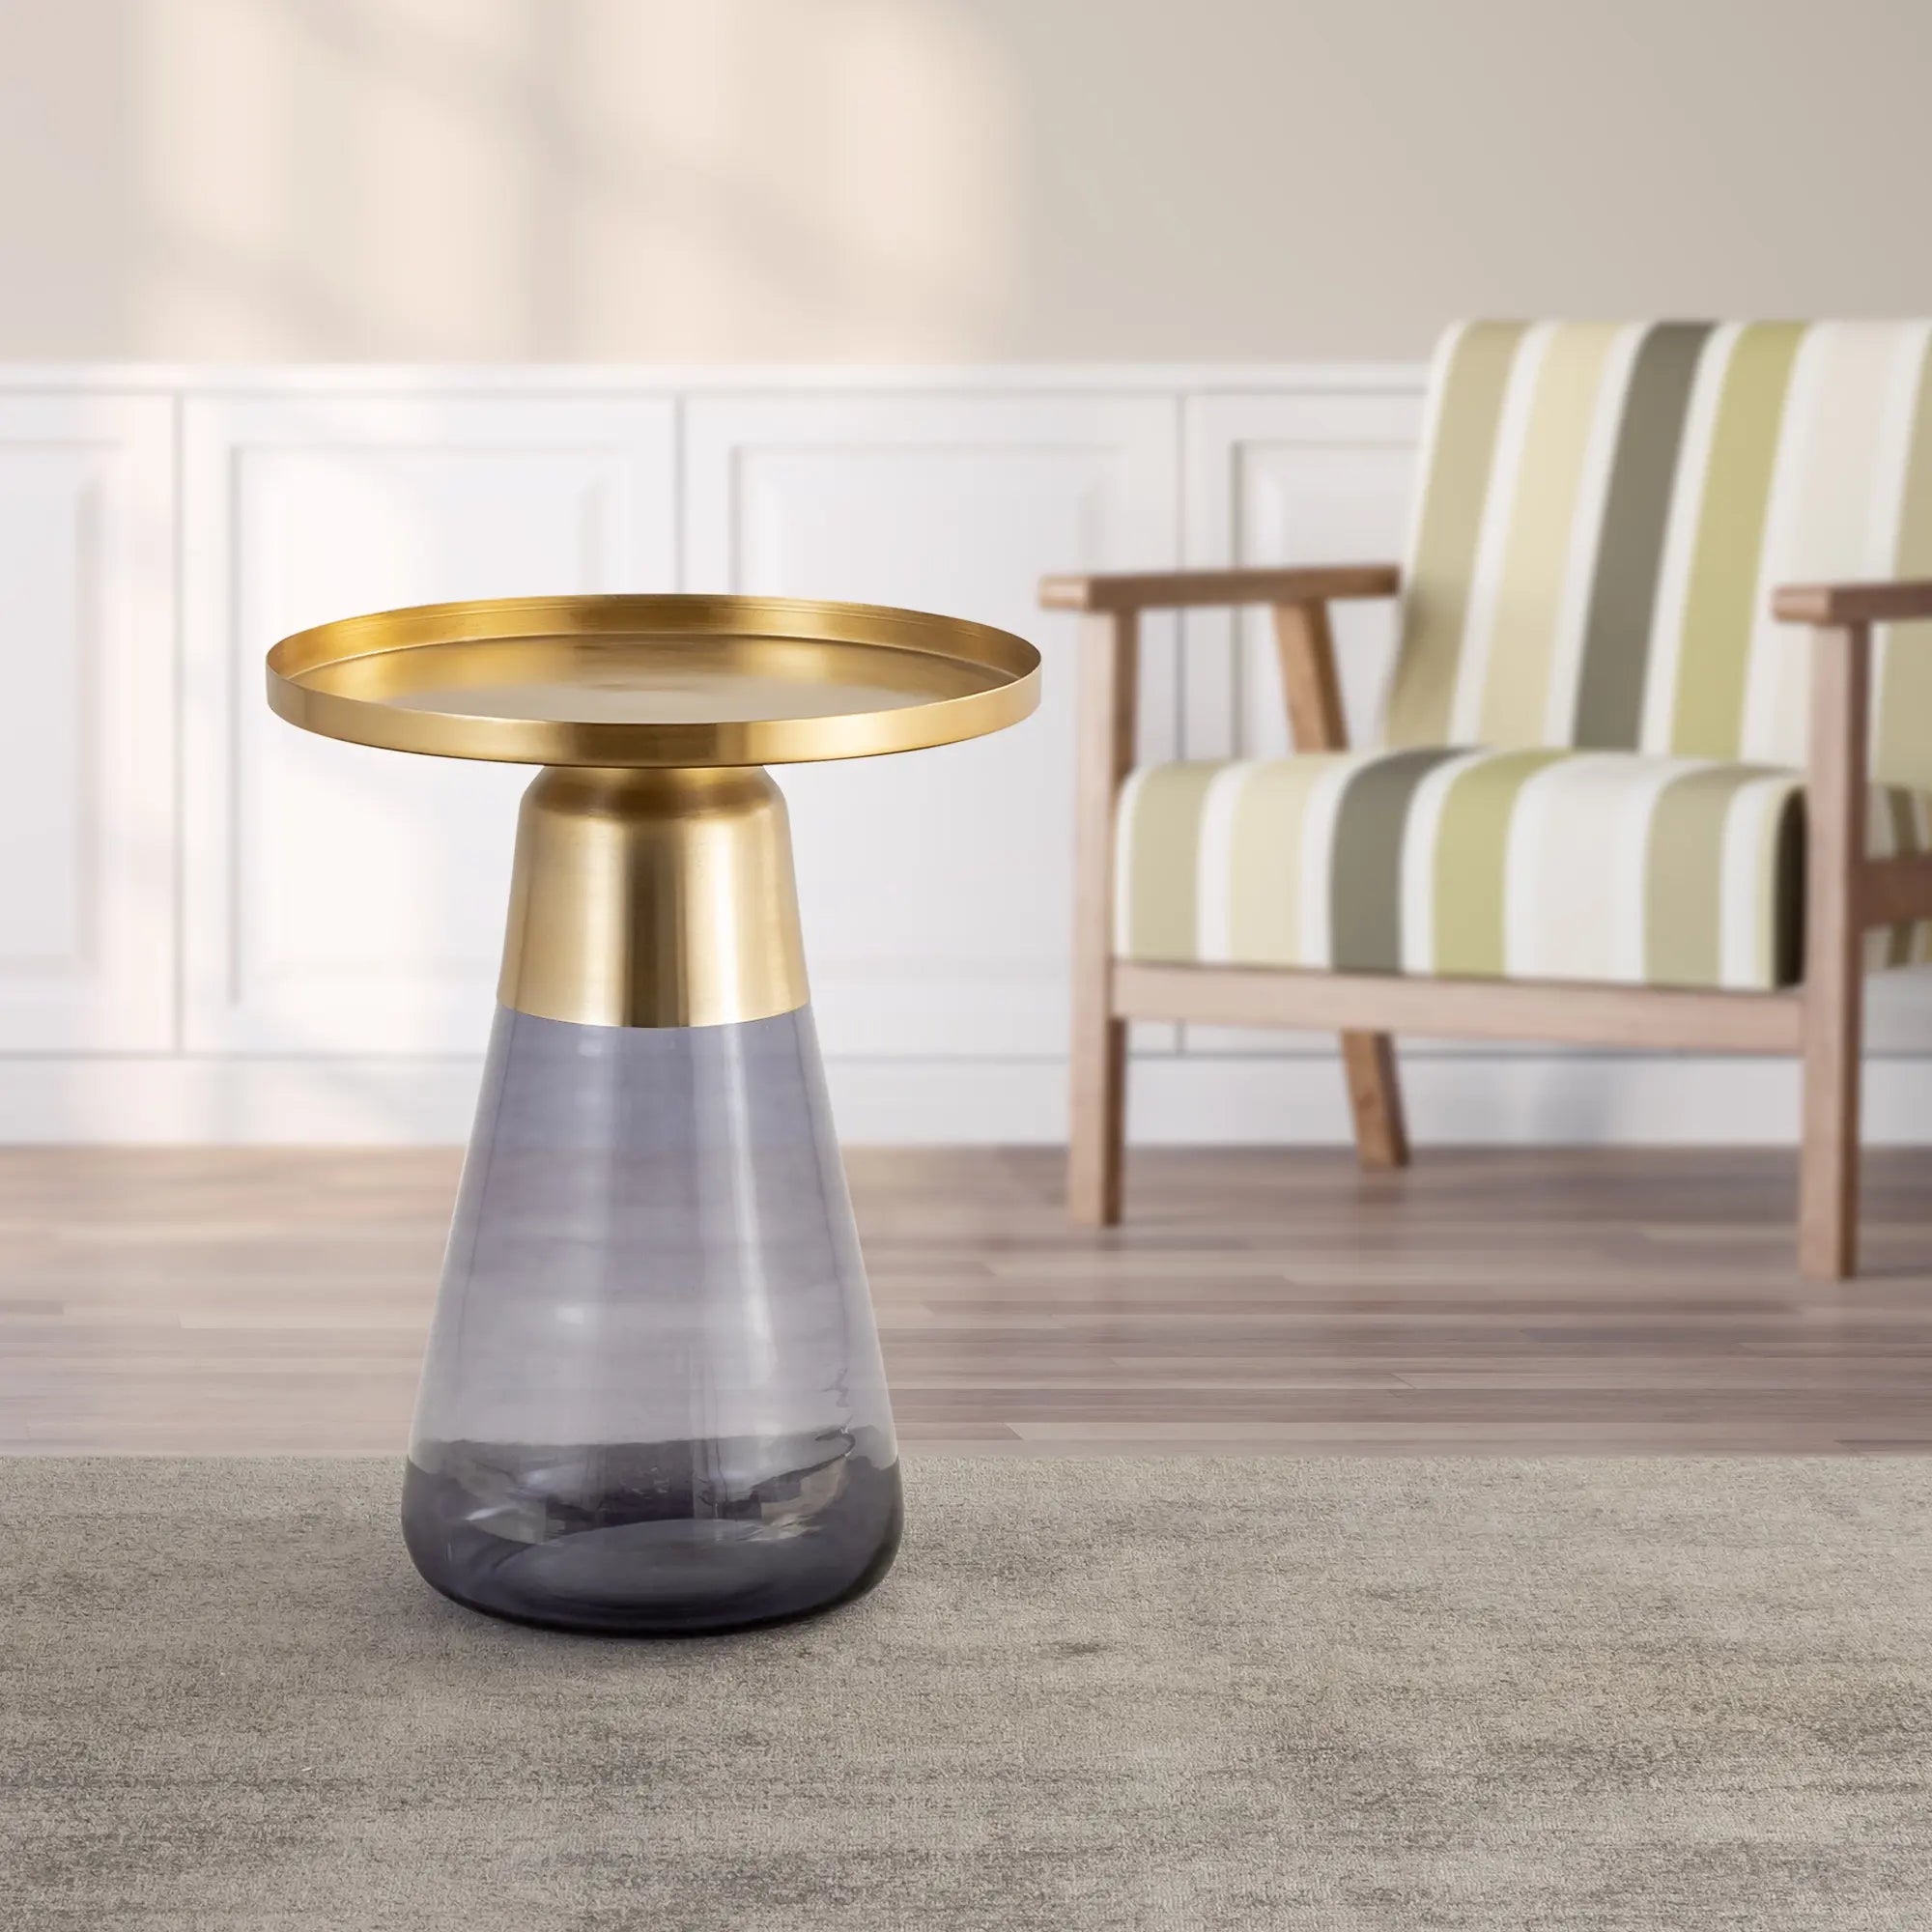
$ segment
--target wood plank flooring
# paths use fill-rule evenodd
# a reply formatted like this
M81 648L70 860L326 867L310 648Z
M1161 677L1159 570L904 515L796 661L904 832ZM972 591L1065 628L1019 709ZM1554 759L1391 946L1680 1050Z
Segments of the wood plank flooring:
M1364 1177L1341 1151L1147 1151L1129 1159L1126 1226L1099 1234L1069 1228L1061 1209L1062 1159L1052 1151L854 1152L849 1159L902 1438L914 1448L1027 1454L1135 1452L1838 1452L1932 1450L1932 1151L1884 1151L1869 1158L1865 1278L1834 1289L1802 1283L1792 1265L1793 1159L1758 1151L1424 1151L1409 1172ZM403 1445L458 1163L453 1151L0 1150L0 1452L397 1452Z

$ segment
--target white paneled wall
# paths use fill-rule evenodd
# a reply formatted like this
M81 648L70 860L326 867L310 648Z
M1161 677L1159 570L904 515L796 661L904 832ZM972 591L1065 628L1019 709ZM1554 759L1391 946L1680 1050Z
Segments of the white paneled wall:
M1051 1059L1065 1053L1073 683L1063 674L1070 620L1038 611L1035 586L1048 570L1174 566L1178 410L1162 396L895 395L693 400L686 414L686 582L693 588L845 597L954 612L1036 638L1049 656L1039 711L1023 729L903 758L784 770L814 1002L827 1054L850 1058ZM1175 667L1172 625L1150 639L1151 753L1172 755Z
M1186 412L1185 509L1186 561L1193 566L1401 558L1406 549L1415 451L1421 429L1420 392L1389 394L1222 394L1191 400ZM1289 748L1270 625L1264 611L1188 612L1182 707L1184 755L1201 758L1272 755ZM1393 606L1382 601L1337 605L1332 613L1339 670L1352 741L1362 742L1373 727L1395 641Z
M1046 659L1041 710L1024 726L971 746L780 774L791 801L813 989L842 1127L854 1140L1053 1140L1063 1132L1072 724L1071 619L1037 612L1034 585L1046 571L1394 556L1402 550L1421 397L1414 369L852 371L28 371L0 382L0 574L12 625L0 740L0 1138L373 1140L464 1135L496 977L519 771L401 756L304 737L265 709L261 657L280 635L325 619L398 604L534 591L693 588L787 592L909 604L980 618L1037 639ZM1796 1120L1789 1067L1463 1050L1416 1056L1410 1098L1423 1138L1780 1138ZM1137 1033L1134 1129L1144 1139L1340 1138L1345 1113L1325 1041L1164 1027ZM1285 742L1269 638L1253 617L1203 611L1147 627L1143 753L1264 753ZM1892 1058L1874 1070L1871 1127L1880 1138L1930 1133L1923 989L1886 990ZM1389 611L1362 605L1337 623L1349 706L1358 730L1370 723L1392 639Z
M0 604L8 629L5 688L0 690L0 1052L147 1051L172 1044L175 1009L174 914L178 846L175 818L174 405L164 397L85 394L0 395Z
M314 738L277 721L263 703L263 651L284 634L351 612L471 596L673 587L676 580L675 406L668 399L423 397L187 398L183 422L185 862L185 1046L191 1051L298 1054L480 1052L492 1009L516 802L528 774L511 768L403 756Z

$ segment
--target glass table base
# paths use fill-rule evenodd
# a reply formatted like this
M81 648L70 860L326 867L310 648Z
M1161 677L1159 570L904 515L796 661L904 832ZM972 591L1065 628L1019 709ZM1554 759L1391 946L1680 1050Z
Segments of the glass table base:
M548 1448L469 1442L418 1444L407 1465L403 1508L404 1537L416 1569L442 1593L474 1609L555 1628L612 1634L702 1634L784 1620L833 1607L871 1589L890 1567L899 1540L902 1515L899 1475L889 1439L871 1431L785 1439L749 1438Z

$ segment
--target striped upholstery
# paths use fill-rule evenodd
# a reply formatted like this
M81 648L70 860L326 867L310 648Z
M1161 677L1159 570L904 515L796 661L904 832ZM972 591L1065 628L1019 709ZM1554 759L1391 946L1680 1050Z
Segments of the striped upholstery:
M1130 780L1120 819L1118 951L1130 958L1748 988L1783 986L1798 977L1807 651L1804 633L1770 617L1770 591L1779 582L1932 575L1932 324L1535 324L1482 322L1451 330L1435 360L1420 498L1405 571L1400 645L1378 750L1236 764L1160 766ZM1879 633L1874 683L1872 851L1932 850L1932 628ZM1932 958L1932 927L1871 935L1873 966Z
M1804 635L1770 617L1770 590L1780 582L1932 575L1932 324L1566 325L1476 323L1450 332L1435 360L1420 503L1406 576L1401 646L1384 725L1387 744L1604 747L1798 766L1804 760ZM1882 781L1932 789L1932 633L1879 639L1873 772Z
M1411 749L1147 767L1129 779L1120 809L1116 952L1141 960L1763 989L1792 984L1800 975L1801 780L1787 769L1725 761L1534 748L1492 751ZM1932 795L1875 786L1869 846L1875 854L1932 850ZM1932 959L1932 925L1872 932L1866 956L1873 967Z

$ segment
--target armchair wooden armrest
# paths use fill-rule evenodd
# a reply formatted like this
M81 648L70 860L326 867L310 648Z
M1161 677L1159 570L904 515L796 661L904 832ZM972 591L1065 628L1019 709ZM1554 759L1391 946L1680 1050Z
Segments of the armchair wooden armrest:
M1281 606L1391 596L1401 587L1398 566L1379 563L1218 569L1179 572L1048 576L1039 582L1040 603L1045 609L1113 613L1198 606L1255 604Z
M1773 596L1773 611L1778 620L1811 626L1809 737L1806 765L1807 821L1815 847L1808 865L1810 904L1827 910L1814 923L1833 925L1848 949L1865 928L1932 918L1932 853L1874 859L1866 852L1872 636L1875 624L1932 620L1932 580L1891 580L1780 586ZM1816 846L1823 838L1832 841L1829 853ZM1842 879L1844 904L1836 904Z
M1774 593L1773 612L1779 620L1845 630L1876 623L1932 619L1932 580L1899 580L1782 586Z
M1389 597L1400 589L1400 566L1390 563L1217 569L1180 572L1047 576L1039 583L1042 608L1087 612L1089 639L1081 700L1116 715L1104 758L1107 788L1118 788L1129 763L1140 615L1148 610L1256 604L1271 605L1293 741L1301 751L1347 749L1326 606L1333 601Z

